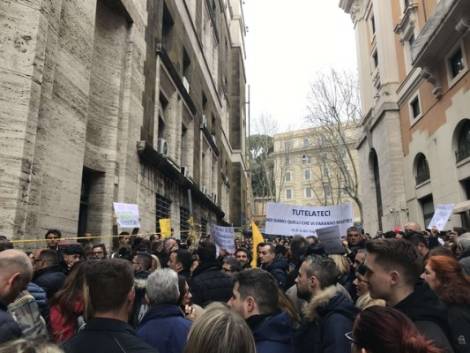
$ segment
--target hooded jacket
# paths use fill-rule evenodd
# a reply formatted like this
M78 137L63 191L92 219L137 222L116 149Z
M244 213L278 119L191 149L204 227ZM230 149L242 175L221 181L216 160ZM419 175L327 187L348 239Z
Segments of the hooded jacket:
M143 318L137 330L137 335L143 339L147 343L153 347L157 348L159 352L176 353L180 353L183 351L191 325L191 321L187 320L178 306L169 304L160 304L152 306Z
M447 352L453 352L448 338L449 334L448 314L446 306L428 286L428 285L421 281L415 286L415 290L410 295L394 306L394 308L400 311L411 319L421 333L429 339L433 340L436 344Z
M296 351L300 353L347 353L351 352L351 345L345 336L346 333L352 331L353 322L358 312L350 298L343 294L340 286L329 286L313 297L304 309L305 321L296 334Z
M247 322L253 334L256 346L257 353L294 353L293 328L292 323L286 312L279 312L269 315L259 315L253 316L247 319Z
M65 280L66 276L59 265L55 266L50 266L39 270L34 273L33 282L45 290L47 295L48 300L52 299L55 293L62 288Z

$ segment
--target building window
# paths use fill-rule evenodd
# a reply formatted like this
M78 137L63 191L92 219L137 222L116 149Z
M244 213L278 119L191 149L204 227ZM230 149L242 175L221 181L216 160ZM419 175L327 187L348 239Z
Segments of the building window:
M304 180L310 180L311 178L311 173L309 169L305 169L307 170L304 170Z
M312 198L312 188L309 187L307 188L304 189L305 198Z
M460 46L454 51L456 52L452 53L448 60L448 66L450 78L453 79L459 75L465 68L465 62L464 60L462 48Z
M421 153L417 155L416 160L416 185L418 185L430 179L430 172L428 164L425 155Z
M207 227L208 223L207 219L206 219L202 217L201 218L200 235L202 236L206 236L207 234Z
M290 140L289 142L285 142L284 147L285 147L285 151L287 152L291 151L293 147L293 144Z
M159 221L161 219L170 218L171 210L171 200L159 194L156 194L156 232L159 233L161 232Z
M413 118L415 119L421 115L421 111L419 98L417 95L410 103L410 108L412 115Z
M292 189L286 189L286 199L291 199L293 198L293 194Z
M326 182L324 182L323 185L324 193L326 198L330 198L332 195L332 189L330 184Z
M286 182L290 182L292 178L292 173L289 171L287 171L285 176L285 180Z
M434 210L433 199L432 195L430 195L426 197L419 200L422 209L424 222L426 228L427 228L434 214Z
M290 157L287 155L285 157L285 165L290 165L291 163Z
M304 138L304 139L303 143L304 147L308 147L310 143L308 138Z
M309 164L310 162L310 156L307 155L303 155L302 158L302 163L305 164Z
M189 221L190 215L189 209L188 209L184 207L180 207L180 232L182 241L187 239L189 235L190 227Z
M371 169L373 176L376 196L377 210L378 222L379 226L379 230L383 229L382 223L383 211L383 207L381 191L381 184L380 177L379 164L378 157L376 151L372 148L369 158Z
M373 61L374 65L374 68L377 68L379 64L378 55L377 50L375 50L372 56Z
M466 120L463 124L461 128L458 136L457 145L456 158L457 162L461 161L466 158L470 156L470 120Z

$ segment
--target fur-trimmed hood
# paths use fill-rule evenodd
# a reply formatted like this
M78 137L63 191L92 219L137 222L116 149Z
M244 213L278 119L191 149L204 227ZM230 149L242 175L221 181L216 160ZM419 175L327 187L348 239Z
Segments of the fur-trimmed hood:
M348 316L349 313L353 318L357 311L351 299L344 294L344 289L338 285L333 285L324 289L312 298L309 303L306 304L303 311L305 318L310 322L325 316L330 312L334 311L337 312L341 312Z

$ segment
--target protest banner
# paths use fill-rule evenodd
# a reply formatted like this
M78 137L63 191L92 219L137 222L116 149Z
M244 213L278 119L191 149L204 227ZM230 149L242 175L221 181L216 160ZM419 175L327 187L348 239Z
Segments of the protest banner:
M258 259L257 249L259 244L264 242L265 241L262 234L257 226L255 222L252 222L252 236L253 240L252 249L252 257L251 266L254 268L258 267L257 266L257 257Z
M118 226L122 228L140 228L139 209L137 204L119 203L114 202L113 205L115 213Z
M443 231L452 213L454 206L454 204L438 204L436 207L435 212L428 226L429 229L432 229L433 227L437 228L438 231Z
M234 233L234 227L226 227L214 225L211 225L211 229L210 231L215 243L219 248L223 249L229 253L234 254L236 249L235 250Z
M345 250L342 244L341 235L340 229L338 225L334 225L336 226L331 226L317 229L316 232L321 245L323 246L326 253L329 254L344 254Z
M347 228L353 225L353 213L351 203L331 206L307 206L291 205L271 202L267 204L266 223L265 233L268 234L288 236L292 236L296 235L307 236L315 235L317 229L337 225L339 226L340 234L345 236Z
M161 218L163 219L159 219L160 230L161 236L162 238L166 238L171 237L172 233L171 228L171 219L169 218Z

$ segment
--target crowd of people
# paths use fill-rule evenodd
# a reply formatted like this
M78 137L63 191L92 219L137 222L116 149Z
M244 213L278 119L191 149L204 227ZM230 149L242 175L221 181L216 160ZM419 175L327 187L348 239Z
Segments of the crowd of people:
M253 245L250 236L235 239L236 251L231 253L217 247L210 237L203 237L192 245L172 237L163 239L121 232L113 249L87 238L81 243L64 244L59 230L51 229L45 235L46 247L28 251L15 247L5 236L0 237L0 353L21 352L42 353L47 352L85 353L93 351L109 353L338 353L470 353L470 234L461 229L447 232L422 231L416 223L407 223L403 229L379 234L373 239L359 227L349 227L343 241L344 253L328 254L316 237L269 237L262 243Z

